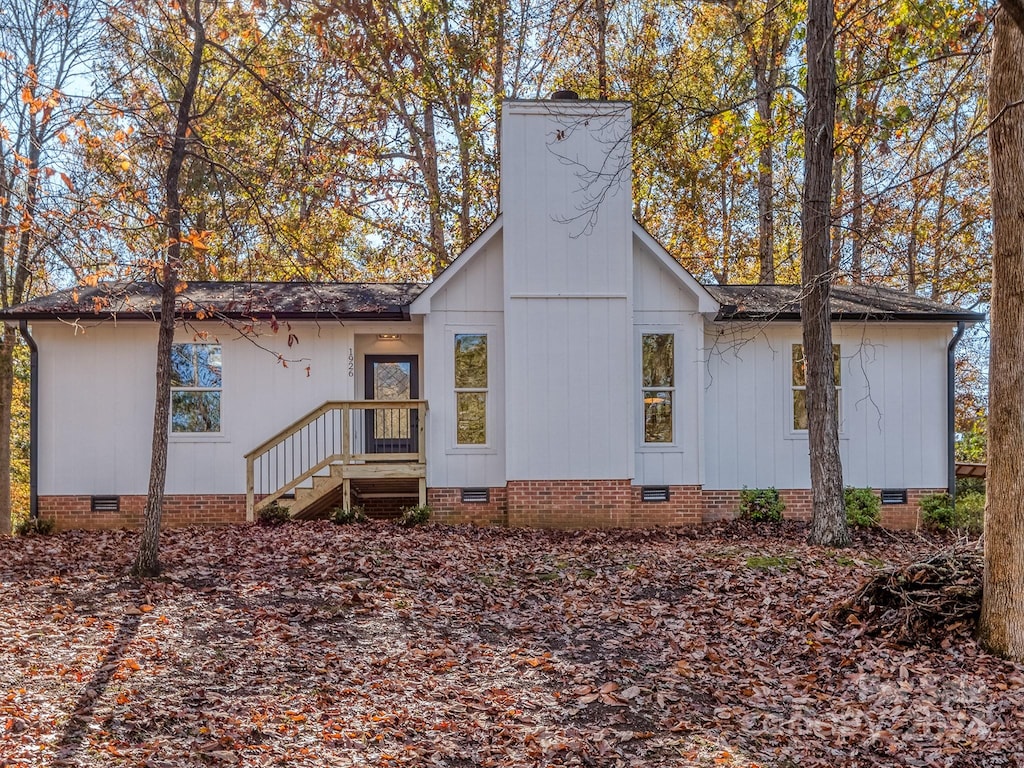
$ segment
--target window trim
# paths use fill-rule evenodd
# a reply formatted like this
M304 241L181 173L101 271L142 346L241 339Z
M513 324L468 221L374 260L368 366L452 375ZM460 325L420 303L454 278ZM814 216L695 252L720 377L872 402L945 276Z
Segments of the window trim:
M216 347L220 349L221 360L220 387L184 387L171 385L169 394L168 433L171 442L215 442L227 440L224 429L224 374L223 370L224 350L224 345L218 341L190 341L172 342L172 348L186 346L194 347L201 346ZM217 392L220 396L219 428L217 431L189 432L174 431L173 427L174 407L174 392Z
M795 410L794 393L799 390L806 391L806 384L799 386L793 382L793 347L798 346L803 347L803 339L798 339L789 343L786 370L786 379L788 384L786 391L788 404L785 410L787 421L786 437L790 439L808 439L808 429L798 429L794 426L795 422ZM845 386L842 382L844 378L843 369L842 342L834 340L832 345L838 355L840 372L840 384L836 385L837 401L838 434L841 439L847 439L842 392Z
M637 325L636 330L637 334L636 339L635 368L637 381L634 391L639 393L636 406L637 420L637 446L639 451L652 453L665 452L677 452L681 451L679 420L680 409L679 396L682 389L680 379L680 357L677 350L684 330L679 326ZM643 337L647 335L668 335L673 337L673 387L644 387L643 382ZM672 442L647 442L645 438L645 421L644 398L647 390L662 391L671 391L673 400L672 413Z
M449 452L455 453L460 452L476 453L481 452L492 452L493 448L491 443L493 422L491 410L492 333L488 330L473 328L449 329L449 369L451 377L449 390L451 394L452 417L449 432ZM459 336L484 336L486 347L486 387L456 387L455 375L457 340ZM458 443L458 396L463 393L478 393L484 395L484 443Z

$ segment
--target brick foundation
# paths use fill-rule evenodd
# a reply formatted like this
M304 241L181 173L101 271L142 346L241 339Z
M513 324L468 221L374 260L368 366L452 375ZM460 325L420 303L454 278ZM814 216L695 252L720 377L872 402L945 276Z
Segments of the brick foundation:
M907 504L886 504L881 506L881 524L883 528L894 530L917 530L920 524L920 511L919 502L923 497L938 493L944 493L946 489L907 489ZM740 503L740 490L704 490L703 494L705 511L703 522L713 522L736 518ZM779 495L786 505L783 518L793 520L810 521L812 508L812 494L810 489L779 489ZM880 494L880 489L873 489L876 494Z
M120 508L118 512L91 511L91 496L39 496L39 514L42 519L54 519L56 530L77 529L96 530L141 527L146 498L143 494L120 496ZM162 518L162 527L168 528L195 525L209 525L239 523L245 522L246 498L244 494L232 495L169 495L165 497Z
M561 528L567 529L628 527L632 503L632 487L629 480L546 480L542 481L509 481L507 485L508 497L508 525L514 527Z
M628 480L576 481L510 481L506 489L492 488L489 504L465 504L460 502L460 488L428 488L428 501L438 522L462 523L547 528L644 528L660 526L682 526L736 519L740 504L740 490L705 490L698 486L670 486L668 502L644 502L641 498L641 487L632 485ZM920 519L919 501L922 497L935 493L942 493L942 489L909 489L907 504L881 506L881 523L884 528L899 530L917 530ZM811 489L783 489L778 492L786 505L784 517L791 520L810 521L812 508Z
M705 490L698 486L670 486L668 502L643 502L640 488L627 480L568 480L564 481L510 481L506 487L489 488L490 500L482 503L461 502L461 488L428 488L428 503L433 511L432 519L438 523L570 529L675 527L734 519L739 512L740 490ZM39 496L40 517L54 520L57 531L73 528L92 530L141 527L145 495L121 496L119 512L91 512L91 496ZM165 500L162 522L164 527L245 523L245 495L168 495ZM881 506L882 526L889 529L916 530L920 522L919 500L943 489L908 489L906 504ZM780 496L786 505L785 519L810 520L812 499L810 489L780 489ZM374 504L367 511L387 518L397 513L398 507L415 503L415 499L373 499Z
M489 488L489 502L461 502L462 488L427 488L427 504L432 508L432 520L446 524L465 524L503 526L508 525L507 508L507 490L503 487Z

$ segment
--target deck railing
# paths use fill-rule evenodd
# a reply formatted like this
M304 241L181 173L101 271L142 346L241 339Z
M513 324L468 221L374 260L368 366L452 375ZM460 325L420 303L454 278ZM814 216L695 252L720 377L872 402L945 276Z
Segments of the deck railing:
M253 520L259 496L259 507L266 506L332 465L398 462L426 464L425 431L427 405L425 400L404 400L372 401L329 401L284 429L246 455L247 493L247 519Z

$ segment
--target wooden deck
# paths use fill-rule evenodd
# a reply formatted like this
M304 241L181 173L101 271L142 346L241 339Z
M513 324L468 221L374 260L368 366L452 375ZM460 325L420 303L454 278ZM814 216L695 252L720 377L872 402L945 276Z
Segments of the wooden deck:
M293 516L302 517L321 512L326 505L352 507L353 484L367 481L400 483L404 488L411 481L416 483L418 503L426 504L426 400L386 401L329 401L283 430L246 455L247 519L252 521L259 510L292 494L290 506Z

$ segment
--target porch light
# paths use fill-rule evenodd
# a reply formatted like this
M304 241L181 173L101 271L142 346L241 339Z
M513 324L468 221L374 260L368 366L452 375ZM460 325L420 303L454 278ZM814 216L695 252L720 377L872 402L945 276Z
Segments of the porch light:
M377 335L378 340L383 341L394 341L401 340L402 338L401 334L396 334L382 333Z

